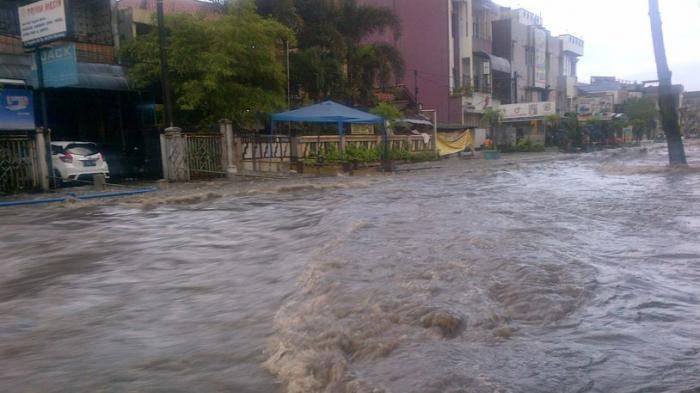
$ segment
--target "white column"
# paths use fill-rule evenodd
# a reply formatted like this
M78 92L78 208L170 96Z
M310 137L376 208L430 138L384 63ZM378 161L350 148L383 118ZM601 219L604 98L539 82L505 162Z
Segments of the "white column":
M234 146L234 141L232 121L227 119L225 119L220 121L220 131L222 134L222 145L224 161L224 169L227 175L227 177L232 178L238 173L238 169L236 165L236 160Z
M36 172L38 176L38 184L44 192L49 190L49 169L46 157L47 157L47 141L50 141L49 130L45 130L42 126L36 130L36 137L35 141L36 145L37 163L38 169Z

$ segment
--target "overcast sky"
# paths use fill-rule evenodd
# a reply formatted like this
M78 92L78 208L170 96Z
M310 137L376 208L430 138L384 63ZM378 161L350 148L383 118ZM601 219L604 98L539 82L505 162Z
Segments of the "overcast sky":
M650 29L647 0L493 0L498 4L515 8L522 7L542 16L544 27L550 30L554 35L569 33L583 38L585 42L584 55L579 63L578 75L581 82L588 82L591 75L615 76L620 79L635 80L657 80ZM686 91L700 90L700 0L659 0L669 66L673 73L673 82L683 84Z

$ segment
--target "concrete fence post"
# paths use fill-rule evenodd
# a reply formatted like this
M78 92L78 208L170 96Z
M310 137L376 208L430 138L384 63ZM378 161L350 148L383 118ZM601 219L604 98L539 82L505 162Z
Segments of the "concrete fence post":
M238 159L235 147L235 143L233 131L233 124L231 120L225 119L220 122L220 130L223 135L223 147L226 159L224 169L228 178L233 178L238 172Z
M231 159L230 154L228 147L227 129L226 124L229 121L226 119L220 119L219 122L219 131L221 138L221 142L220 146L221 152L221 160L222 170L226 173Z
M290 161L291 163L295 163L299 161L299 138L297 137L291 137L289 138L290 148Z
M162 175L162 179L169 180L169 176L168 175L169 171L168 166L168 162L167 143L166 136L164 133L160 133L160 145L161 157Z
M37 165L38 184L43 191L49 191L49 167L47 159L47 140L49 140L49 131L41 127L36 130L36 137L35 141L36 145Z
M165 129L165 136L167 171L167 180L176 182L189 181L190 177L188 163L186 138L180 127L170 127Z
M233 147L234 151L233 156L234 163L237 169L241 170L245 169L242 164L243 158L242 138L233 136Z

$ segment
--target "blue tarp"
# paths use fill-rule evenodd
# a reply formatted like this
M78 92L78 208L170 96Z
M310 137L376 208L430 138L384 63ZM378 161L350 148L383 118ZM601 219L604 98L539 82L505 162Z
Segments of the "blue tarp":
M321 123L335 123L337 126L341 149L341 157L344 153L343 141L344 135L344 124L348 123L353 124L377 124L381 125L381 134L383 138L383 159L385 163L388 162L389 152L388 136L384 124L384 118L330 101L324 101L324 102L306 107L286 112L274 114L271 117L272 123L271 132L274 132L276 122L298 122ZM389 167L387 163L385 167Z
M338 123L383 124L383 118L375 115L345 106L332 101L326 101L321 103L290 111L272 115L272 121L277 123L281 121L323 123Z

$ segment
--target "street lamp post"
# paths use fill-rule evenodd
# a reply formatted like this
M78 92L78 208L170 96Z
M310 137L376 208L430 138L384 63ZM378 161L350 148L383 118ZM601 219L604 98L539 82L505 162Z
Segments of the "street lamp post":
M165 26L164 23L164 17L163 0L156 0L157 10L158 30L159 40L160 62L162 88L164 109L165 109L165 121L166 127L173 127L173 112L170 88L168 74L167 47Z

